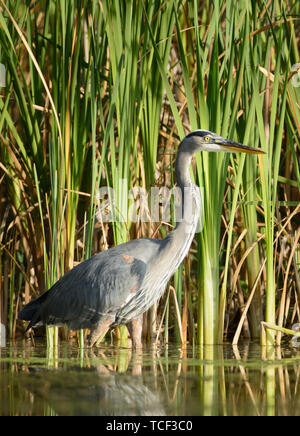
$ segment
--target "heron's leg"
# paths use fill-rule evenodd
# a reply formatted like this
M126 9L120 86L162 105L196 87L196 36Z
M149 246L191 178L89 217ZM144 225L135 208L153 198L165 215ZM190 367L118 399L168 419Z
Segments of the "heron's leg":
M142 318L140 317L135 319L134 319L130 322L127 325L131 337L132 343L132 347L134 350L143 348L142 347Z
M88 345L89 347L93 347L95 345L97 346L100 341L102 340L109 329L111 322L112 322L110 318L109 320L106 320L99 323L91 333L89 339Z

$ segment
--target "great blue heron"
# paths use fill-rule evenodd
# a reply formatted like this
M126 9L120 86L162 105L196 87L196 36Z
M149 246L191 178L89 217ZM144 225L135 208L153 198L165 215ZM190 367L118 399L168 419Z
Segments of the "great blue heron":
M100 342L110 328L119 325L127 324L131 336L133 348L141 348L141 315L162 296L168 282L188 252L198 223L200 210L200 196L198 187L192 183L189 172L192 157L195 152L205 151L218 152L242 152L256 154L264 152L221 137L214 133L204 130L196 130L186 136L179 145L175 166L175 172L177 183L182 192L183 211L188 200L189 210L193 211L190 217L184 216L174 229L163 240L146 238L135 240L119 245L97 254L76 266L55 283L52 288L27 304L18 314L18 318L30 322L26 329L41 325L68 325L72 330L88 328L92 331L89 340L90 347Z

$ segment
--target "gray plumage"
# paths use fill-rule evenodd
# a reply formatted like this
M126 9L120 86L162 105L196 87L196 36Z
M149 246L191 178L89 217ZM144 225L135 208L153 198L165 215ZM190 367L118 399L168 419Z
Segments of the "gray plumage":
M88 328L95 332L91 345L96 342L97 337L103 337L109 327L122 324L126 324L138 318L162 296L168 282L186 255L192 242L199 218L200 208L199 188L191 182L189 168L193 154L202 150L217 152L243 151L247 153L260 153L260 151L220 137L214 133L202 130L198 130L186 136L179 146L175 167L176 181L182 192L182 220L178 222L174 230L164 239L139 239L122 244L100 253L81 263L68 272L49 290L37 298L28 303L18 314L19 319L30 321L27 329L43 324L52 325L66 324L72 329ZM190 211L187 217L185 211Z

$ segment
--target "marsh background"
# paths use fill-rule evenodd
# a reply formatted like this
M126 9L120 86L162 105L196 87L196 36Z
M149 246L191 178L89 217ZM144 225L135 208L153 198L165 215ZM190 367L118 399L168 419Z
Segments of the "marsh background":
M203 188L204 221L203 230L196 235L189 254L170 283L170 290L144 317L144 335L164 343L221 343L224 339L238 343L239 338L260 338L262 320L273 326L291 328L300 318L299 236L299 213L300 79L298 74L300 26L298 1L182 1L176 0L124 1L42 1L0 0L0 62L5 66L6 80L0 91L0 316L10 338L20 338L25 326L17 320L17 313L30 299L38 296L74 265L100 251L134 238L153 237L164 238L175 223L173 214L169 222L130 222L127 216L117 222L105 222L102 217L110 203L101 202L97 193L100 187L113 187L117 211L128 211L133 201L128 194L131 188L171 187L175 185L173 166L178 144L185 134L197 128L207 129L265 151L264 157L201 153L193 163L193 175L197 184ZM121 328L108 335L106 341L127 343L127 328ZM267 329L266 343L282 342L282 331ZM59 337L72 341L75 335L60 328ZM47 340L53 340L53 331L48 329ZM85 332L80 332L78 341L84 341Z

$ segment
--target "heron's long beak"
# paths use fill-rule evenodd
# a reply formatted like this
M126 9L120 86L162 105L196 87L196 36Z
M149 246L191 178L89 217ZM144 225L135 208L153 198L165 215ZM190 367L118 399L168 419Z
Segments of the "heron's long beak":
M221 137L217 139L216 138L215 143L222 147L222 151L229 152L242 152L250 154L265 154L265 152L259 149L256 149L246 145L226 139L225 139Z

